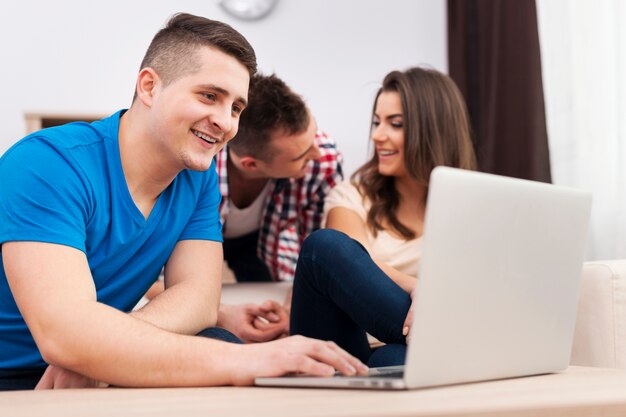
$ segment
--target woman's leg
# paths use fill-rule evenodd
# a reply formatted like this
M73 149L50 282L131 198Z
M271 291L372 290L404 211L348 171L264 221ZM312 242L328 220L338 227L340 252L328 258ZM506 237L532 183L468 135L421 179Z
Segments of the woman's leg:
M365 332L369 333L382 342L397 344L405 344L402 327L411 302L410 297L375 264L363 246L345 234L331 229L323 229L313 233L304 241L299 257L294 284L291 314L291 334L299 334L324 340L331 340L366 363L371 353Z
M387 344L374 350L370 356L367 365L370 367L378 367L402 365L405 363L407 344Z

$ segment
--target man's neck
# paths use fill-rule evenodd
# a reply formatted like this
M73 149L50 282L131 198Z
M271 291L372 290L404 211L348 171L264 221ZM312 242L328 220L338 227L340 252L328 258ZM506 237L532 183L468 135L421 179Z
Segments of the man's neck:
M256 177L250 174L245 170L237 166L230 153L227 157L227 173L228 186L230 198L234 205L239 208L244 208L253 203L263 190L269 179L265 177Z
M180 171L173 168L169 170L164 168L168 166L167 161L162 161L162 155L154 149L154 141L150 140L149 134L139 128L147 124L134 119L142 117L131 108L120 118L119 137L120 156L124 175L128 189L134 202L146 218L163 190L169 185Z

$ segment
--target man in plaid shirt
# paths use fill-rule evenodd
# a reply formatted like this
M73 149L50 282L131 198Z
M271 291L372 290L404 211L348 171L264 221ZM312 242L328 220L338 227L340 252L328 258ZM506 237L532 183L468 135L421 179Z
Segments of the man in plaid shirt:
M223 230L225 259L238 281L289 281L293 279L301 243L313 231L321 227L324 198L331 189L342 180L341 157L333 140L318 129L315 121L301 97L293 92L282 80L275 76L256 75L251 78L248 106L241 116L238 135L216 157L222 200L220 208ZM284 307L275 302L269 301L259 306L221 306L218 325L229 329L245 341L264 341L273 339L288 331L288 300ZM264 317L268 323L261 324L257 317Z

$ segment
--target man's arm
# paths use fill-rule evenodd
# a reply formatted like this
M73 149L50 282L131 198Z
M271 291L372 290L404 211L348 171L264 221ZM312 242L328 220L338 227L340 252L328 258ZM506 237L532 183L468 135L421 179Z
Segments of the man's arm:
M83 252L67 246L36 242L9 242L2 245L3 262L12 293L45 361L49 364L101 381L122 386L200 386L234 384L251 384L256 376L280 375L289 372L304 372L319 375L329 375L333 367L346 374L365 371L360 362L332 344L303 338L289 338L274 342L276 346L231 344L205 338L181 335L163 330L149 323L97 302L95 289L86 257Z
M206 328L215 326L217 322L221 283L223 258L222 247L220 242L200 240L183 240L177 244L165 267L164 291L154 297L140 310L132 312L131 315L168 331L185 334L195 334Z
M195 334L204 328L218 326L227 329L245 342L266 342L288 333L289 320L288 312L278 303L270 299L260 305L252 304L242 304L236 305L220 304L221 270L214 267L222 264L222 250L221 245L209 254L204 253L204 243L212 242L190 241L181 241L167 263L164 282L158 281L149 289L150 301L141 309L130 314L169 331L186 334ZM219 259L211 259L219 250ZM198 262L203 259L209 262Z

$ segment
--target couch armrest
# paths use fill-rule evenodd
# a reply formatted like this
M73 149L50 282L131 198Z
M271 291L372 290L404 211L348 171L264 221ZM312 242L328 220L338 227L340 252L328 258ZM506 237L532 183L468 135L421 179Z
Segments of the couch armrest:
M584 264L583 269L578 310L571 360L572 365L620 368L626 368L626 260L591 261Z
M235 304L252 303L259 304L268 299L277 301L282 305L284 302L288 291L291 287L292 283L286 282L264 282L260 283L250 282L244 283L222 284L221 302L225 304Z

